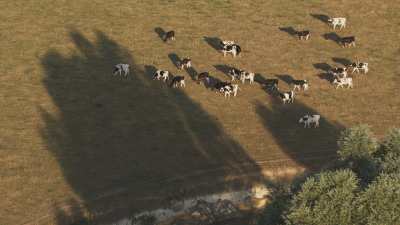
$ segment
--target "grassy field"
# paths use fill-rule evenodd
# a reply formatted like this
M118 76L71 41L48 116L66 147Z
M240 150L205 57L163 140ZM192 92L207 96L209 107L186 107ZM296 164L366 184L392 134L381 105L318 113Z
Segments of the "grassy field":
M88 218L117 219L144 208L150 208L177 196L196 195L273 179L265 171L283 172L292 170L317 169L331 161L336 149L336 138L343 128L362 123L369 124L379 138L389 127L400 126L400 99L397 92L400 81L400 50L399 39L400 3L395 1L290 1L250 1L216 0L193 1L173 0L123 1L76 0L70 1L27 0L0 2L0 73L0 224L67 224L82 216ZM224 66L234 66L258 73L260 78L279 78L282 91L290 88L285 81L288 76L311 81L311 88L307 93L300 92L293 105L282 105L277 97L266 92L258 83L242 85L238 96L229 100L192 81L190 73L208 71L211 75L222 80L229 79L223 71ZM355 75L353 90L335 90L324 76L326 69L356 58L369 62L370 72L367 76ZM166 69L175 74L186 75L187 89L171 89L161 82L150 80L155 68ZM245 50L241 58L223 57L208 41L214 38L234 40ZM321 114L322 120L320 129L304 129L297 123L300 116L308 112ZM347 29L333 31L316 15L341 16L348 18ZM114 65L122 62L131 64L132 75L126 80L110 76ZM342 48L328 37L355 35L357 39L357 48ZM284 30L291 27L296 30L310 29L312 33L310 41L299 41ZM172 60L190 56L194 67L194 71L178 71ZM177 41L164 44L157 33L159 29L176 31Z

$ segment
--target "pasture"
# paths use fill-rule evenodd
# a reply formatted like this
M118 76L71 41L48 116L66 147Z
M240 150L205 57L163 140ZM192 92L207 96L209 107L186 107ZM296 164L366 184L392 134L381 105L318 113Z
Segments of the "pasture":
M80 217L114 220L145 208L152 208L168 202L169 198L213 192L259 182L274 180L274 174L289 176L289 171L316 170L330 162L335 154L337 136L343 128L362 123L369 124L379 137L390 127L400 127L400 99L397 92L400 82L400 47L399 43L400 21L400 1L319 1L260 1L209 0L199 1L167 0L129 1L93 1L77 0L69 1L22 1L4 1L0 3L0 61L0 224L67 224ZM194 74L206 71L220 80L230 80L225 71L228 65L258 73L255 84L240 84L239 96L225 99L222 94L207 89L193 80ZM369 62L370 72L366 75L354 74L354 89L335 89L326 78L327 69L356 60ZM262 88L259 81L278 77L280 90L285 91L292 89L287 83L288 78L307 79L310 83L310 90L298 92L294 103L283 105L279 98ZM172 74L185 76L187 88L173 89L161 81L152 81L155 69L169 70ZM224 56L214 47L217 39L235 40L244 51L241 57ZM321 114L320 128L305 128L297 120L306 113ZM332 30L324 21L325 16L347 17L346 29ZM131 75L126 79L111 76L114 64L130 63ZM357 38L357 47L343 48L336 42L337 37L352 36ZM193 69L179 71L174 64L177 59L192 58ZM164 43L160 37L161 31L175 30L176 41ZM311 30L311 39L299 41L292 30Z

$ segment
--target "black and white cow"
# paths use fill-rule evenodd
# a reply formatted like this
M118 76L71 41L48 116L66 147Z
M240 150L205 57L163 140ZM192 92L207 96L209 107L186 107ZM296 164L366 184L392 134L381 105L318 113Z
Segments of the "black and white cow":
M223 52L224 57L225 57L227 53L231 53L233 56L234 57L239 56L241 52L241 47L237 44L233 44L231 45L227 45L223 46L222 52Z
M159 70L157 70L154 75L153 78L154 80L158 80L163 79L163 80L165 83L168 79L170 74L169 71Z
M226 86L230 86L232 84L228 82L217 81L213 86L213 88L217 91L223 92L223 88Z
M335 29L337 25L338 27L339 25L340 29L347 27L346 26L346 18L340 17L336 18L332 18L328 19L328 23L332 25L333 27L333 29Z
M289 91L287 92L279 93L279 95L282 100L284 104L287 103L293 103L294 101L295 96L294 91Z
M355 62L357 63L353 63L349 66L352 68L352 73L356 72L359 73L361 69L361 71L365 74L368 73L369 69L368 68L368 63L364 62Z
M180 69L189 68L192 66L191 63L191 59L189 58L185 58L179 63L179 67Z
M198 74L197 78L197 82L199 85L202 81L205 85L210 83L210 76L208 72L201 72L203 73Z
M231 81L233 81L236 79L234 78L239 79L240 79L241 73L244 71L234 68L232 68L228 71L228 75L232 76L231 77Z
M123 72L124 74L124 76L127 77L129 73L130 69L129 68L129 64L118 64L114 66L113 75L119 74L121 77Z
M347 88L353 88L353 81L351 77L348 77L344 78L335 78L333 82L334 85L336 85L336 90L339 87L344 88L342 87L347 86Z
M292 80L293 87L293 91L297 90L295 89L301 90L303 88L304 91L308 90L309 86L309 82L306 80Z
M236 43L234 41L230 41L224 40L226 41L222 41L220 42L221 50L228 46L234 45Z
M251 72L243 71L241 71L240 75L240 79L242 83L245 83L245 80L249 80L250 85L251 84L255 82L254 81L255 73Z
M229 84L231 85L227 85L222 88L221 91L221 92L225 93L224 94L225 99L226 97L230 97L230 96L232 93L235 98L237 95L238 90L240 90L239 86L237 85L239 84Z
M163 35L163 39L165 43L166 42L170 40L175 40L175 32L172 30L167 32Z
M296 33L299 39L300 40L304 40L302 39L307 40L310 38L310 34L311 35L309 30L305 30L303 31L297 31Z
M336 68L332 68L328 73L332 75L334 79L337 78L343 78L347 77L347 71L348 71L346 67L334 67Z
M349 36L347 37L343 37L341 38L341 42L343 46L343 47L347 47L354 46L355 48L356 43L355 36Z
M185 87L185 80L184 76L176 76L172 78L171 84L170 86L175 88L179 86L178 85L181 87Z
M314 114L316 115L308 115L308 114L300 118L299 123L304 123L304 128L309 128L311 127L311 123L312 125L313 123L315 128L319 127L319 125L320 115Z

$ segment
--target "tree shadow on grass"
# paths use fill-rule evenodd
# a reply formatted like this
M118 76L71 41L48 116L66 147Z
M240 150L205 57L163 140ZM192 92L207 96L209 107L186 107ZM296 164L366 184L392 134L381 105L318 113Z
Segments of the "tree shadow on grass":
M299 119L306 114L320 114L320 113L298 101L296 101L292 104L286 105L274 101L270 107L266 106L260 102L256 102L256 112L261 118L265 127L273 136L276 141L287 155L298 163L311 170L319 168L326 163L336 155L336 141L340 132L344 127L337 123L325 120L324 115L321 115L320 128L304 128L302 124L299 123Z
M96 41L89 41L80 31L72 30L69 34L78 51L70 55L64 55L54 50L50 50L40 59L44 70L43 84L60 113L56 116L39 107L45 126L42 131L42 135L48 146L48 150L53 154L63 172L64 178L80 199L85 209L100 218L111 218L114 222L139 210L159 207L160 203L179 192L181 198L223 191L239 180L241 185L262 181L261 169L241 145L224 132L221 124L187 96L182 90L166 88L151 78L155 67L138 65L130 52L100 31L95 31ZM132 80L119 80L111 76L113 65L122 62L130 64Z

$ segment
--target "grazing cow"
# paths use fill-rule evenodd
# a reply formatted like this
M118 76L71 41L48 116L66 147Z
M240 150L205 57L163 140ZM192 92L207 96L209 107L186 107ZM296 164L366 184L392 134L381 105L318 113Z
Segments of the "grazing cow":
M347 77L347 68L345 67L334 67L336 68L332 68L328 73L332 75L334 79L337 78L343 78Z
M241 73L244 71L234 68L233 68L228 71L228 75L232 76L231 77L231 81L233 81L236 79L234 78L239 79L240 79Z
M369 69L368 68L368 63L364 62L355 62L357 63L353 63L349 66L352 68L352 73L356 72L359 73L361 69L362 70L364 74L368 73Z
M231 45L227 45L223 46L222 52L223 52L224 57L225 57L227 53L231 53L233 56L234 57L238 56L239 54L240 56L241 51L241 47L237 44L233 44Z
M165 43L166 42L170 40L175 40L175 32L172 30L167 32L163 35L163 39Z
M114 75L119 74L121 77L123 72L124 74L124 76L127 77L129 73L129 64L118 64L114 66L113 76Z
M220 42L221 48L222 49L223 49L227 46L230 46L235 44L235 42L233 41L228 41L224 40L226 41L222 41Z
M330 18L329 20L328 18L328 23L332 25L333 27L333 29L335 29L337 25L338 27L339 25L340 29L347 27L346 26L346 18Z
M231 98L230 97L230 96L232 93L235 98L237 95L238 90L240 90L240 89L238 85L239 84L229 84L231 85L227 85L222 88L221 91L222 93L223 91L225 99L227 97Z
M219 81L215 83L214 86L213 86L216 91L218 91L223 92L223 88L226 86L230 86L232 84L228 82L223 82Z
M335 78L333 82L334 85L336 85L336 90L339 87L344 88L342 87L347 86L347 88L353 88L353 81L351 77L348 77L344 78Z
M169 71L157 70L154 75L153 78L154 80L158 80L163 79L164 83L165 82L168 80L170 72L169 74Z
M282 100L284 104L287 103L292 103L294 102L294 98L295 96L294 91L291 91L287 92L279 93L279 95Z
M300 118L299 123L304 123L304 128L308 127L309 128L311 127L311 123L312 125L313 123L315 128L319 127L319 125L320 115L308 115L308 114Z
M241 71L240 76L240 81L241 79L242 83L245 83L245 80L249 80L250 84L254 83L254 80L255 74L251 72Z
M179 86L177 85L180 85L180 87L185 87L185 80L184 76L176 76L172 78L171 84L170 86L175 88Z
M199 85L202 81L205 85L206 83L209 84L210 82L210 77L208 72L203 72L199 74L198 74L197 78L197 82Z
M309 84L307 80L292 80L293 87L293 91L297 90L295 89L301 90L302 87L304 91L308 90L309 86Z
M263 83L264 86L272 90L278 90L278 86L279 80L277 79L266 79Z
M347 36L349 37L345 37L341 38L341 42L343 46L343 47L347 47L354 46L355 48L355 36Z
M189 68L192 66L191 63L191 59L189 58L185 58L179 63L179 67L180 69Z
M300 40L304 40L302 39L307 40L310 38L310 32L309 30L306 30L302 31L297 31L296 33L299 39Z

